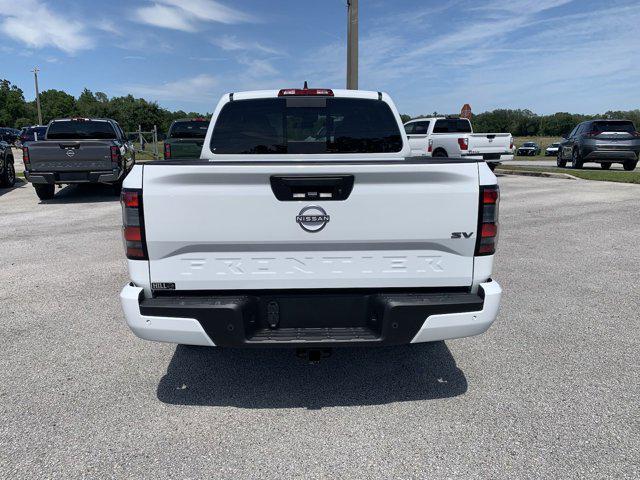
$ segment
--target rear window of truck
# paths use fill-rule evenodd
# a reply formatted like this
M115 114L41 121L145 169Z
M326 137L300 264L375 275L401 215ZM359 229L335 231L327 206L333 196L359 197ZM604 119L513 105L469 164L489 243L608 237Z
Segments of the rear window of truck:
M433 133L472 133L470 121L462 119L438 119L435 124L434 128Z
M205 138L208 129L209 121L181 121L173 124L170 129L168 136L170 138Z
M47 139L117 139L116 133L111 123L104 121L70 120L72 121L64 121L52 122L49 126L47 132Z
M402 148L402 137L394 114L386 103L379 100L325 97L291 97L243 100L237 100L227 103L220 112L213 130L210 147L213 154L281 154L368 153L399 152Z

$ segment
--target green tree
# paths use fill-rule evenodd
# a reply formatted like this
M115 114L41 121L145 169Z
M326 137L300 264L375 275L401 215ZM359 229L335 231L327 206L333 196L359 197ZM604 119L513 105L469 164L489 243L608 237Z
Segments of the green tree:
M89 89L85 88L76 101L76 105L77 111L80 116L97 118L105 116L106 110L106 102L100 102L94 94Z
M0 126L10 126L15 127L17 120L28 116L28 111L22 90L16 86L11 84L8 80L2 79L0 82Z
M59 90L51 89L42 92L40 96L40 101L42 110L43 120L45 124L51 120L57 118L62 118L77 115L76 100L73 96Z

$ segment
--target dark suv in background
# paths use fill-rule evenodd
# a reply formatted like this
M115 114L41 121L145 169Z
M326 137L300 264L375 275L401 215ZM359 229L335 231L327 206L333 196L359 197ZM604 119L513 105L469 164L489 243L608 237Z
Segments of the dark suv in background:
M46 132L47 126L37 125L34 126L24 127L21 131L18 139L21 145L23 145L27 142L31 141L35 141L44 139Z
M609 169L612 163L622 163L624 170L632 171L636 168L640 152L640 134L636 129L633 122L625 120L591 120L578 124L563 140L558 148L557 161L558 167L565 167L569 160L573 168L581 169L585 162L591 162L600 163L601 169Z

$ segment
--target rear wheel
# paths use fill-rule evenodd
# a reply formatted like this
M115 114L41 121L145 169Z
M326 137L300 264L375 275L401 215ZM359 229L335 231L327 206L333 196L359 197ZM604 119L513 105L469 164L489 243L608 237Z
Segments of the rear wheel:
M626 161L623 163L623 167L625 171L631 171L636 169L638 162L637 160L632 160L630 161Z
M560 148L557 153L557 167L561 168L565 168L566 166L567 161L563 158L562 151Z
M33 184L37 195L41 200L48 200L53 198L55 193L55 184Z
M447 152L441 149L437 149L433 154L434 157L448 157Z
M611 167L611 163L601 163L600 166L603 170L609 170Z
M3 187L9 188L14 186L16 178L14 164L8 160L0 177L0 186Z
M572 168L575 169L581 169L583 166L583 162L578 148L575 148L572 153Z

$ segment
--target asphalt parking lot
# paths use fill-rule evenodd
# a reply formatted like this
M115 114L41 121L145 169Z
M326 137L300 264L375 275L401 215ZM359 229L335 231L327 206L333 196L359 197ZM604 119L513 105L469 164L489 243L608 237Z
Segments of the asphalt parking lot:
M495 276L505 290L498 322L482 337L398 348L338 350L319 365L306 365L287 350L216 350L151 343L136 339L123 322L118 294L127 277L120 232L120 206L108 188L67 187L51 201L40 203L31 186L21 182L13 191L0 190L0 312L0 478L80 477L219 478L297 477L312 478L638 478L640 474L639 357L640 251L638 247L640 185L524 177L502 177L501 229Z

